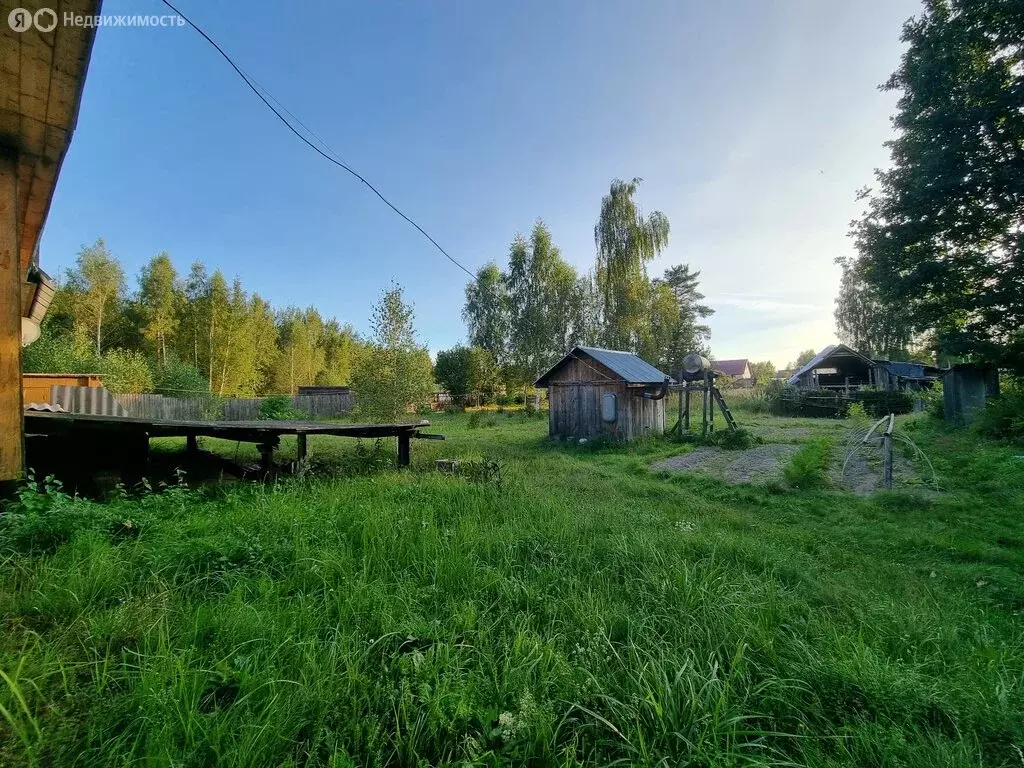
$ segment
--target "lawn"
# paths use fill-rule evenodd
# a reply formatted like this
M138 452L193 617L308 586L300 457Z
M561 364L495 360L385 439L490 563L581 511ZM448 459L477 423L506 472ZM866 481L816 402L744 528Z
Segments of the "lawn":
M160 492L100 503L32 493L0 519L0 671L0 765L333 766L368 765L635 765L1010 766L1024 763L1024 462L1015 451L917 420L910 432L934 463L943 491L855 495L828 488L734 485L701 474L650 472L649 465L686 449L659 439L623 447L548 443L545 422L524 417L458 415L434 420L448 442L414 442L412 470L393 469L393 445L380 454L329 438L311 438L310 452L345 476L313 475L266 486L244 483ZM763 435L800 443L805 464L843 432L839 423L739 415ZM501 478L476 482L432 471L438 457L499 461ZM237 446L209 441L207 446L233 455Z

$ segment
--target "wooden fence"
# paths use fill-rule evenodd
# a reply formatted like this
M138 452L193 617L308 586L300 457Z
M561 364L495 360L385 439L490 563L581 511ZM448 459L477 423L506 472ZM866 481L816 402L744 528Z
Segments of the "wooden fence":
M173 397L156 394L121 394L113 396L129 416L152 419L249 421L258 419L260 406L265 398L220 398L214 395L187 397ZM315 395L302 395L290 397L291 407L310 419L326 419L343 417L351 411L354 405L354 393L346 393Z

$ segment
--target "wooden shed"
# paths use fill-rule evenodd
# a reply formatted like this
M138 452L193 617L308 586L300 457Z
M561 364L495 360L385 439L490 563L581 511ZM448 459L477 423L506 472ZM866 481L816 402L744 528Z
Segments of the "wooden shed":
M630 440L644 436L664 433L666 417L666 395L672 379L639 357L629 352L577 346L534 383L537 388L548 388L550 436L561 439L590 439L602 437L620 440Z
M101 388L103 383L101 374L35 373L26 373L22 375L23 400L24 404L35 403L51 403L51 386L73 386L93 388Z

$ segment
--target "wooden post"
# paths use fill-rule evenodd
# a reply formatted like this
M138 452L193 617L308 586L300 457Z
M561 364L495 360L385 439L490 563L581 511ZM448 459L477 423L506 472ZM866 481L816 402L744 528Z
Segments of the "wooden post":
M17 170L18 166L17 153L0 147L0 495L11 493L21 479L24 467L24 429L21 372L21 286L24 279L20 265Z
M712 434L715 429L714 421L715 419L715 403L713 398L714 392L713 393L714 382L709 373L707 381L707 386L706 395L708 403L709 413L709 430Z
M706 436L708 431L708 397L709 393L707 383L707 377L705 374L704 384L702 391L702 436Z
M893 486L893 466L892 443L892 436L887 432L882 436L883 460L883 485L885 489L891 490Z
M687 432L689 432L691 427L690 420L690 384L686 383L684 391L685 399L685 406L683 411L684 425Z
M144 431L133 431L124 434L121 441L123 451L121 473L122 481L129 489L133 488L145 478L149 465L149 435Z
M296 435L297 445L297 461L304 461L307 456L307 435L304 433L299 433Z
M186 438L187 453L191 456L198 454L198 449L197 436L194 434L189 434Z
M267 441L257 444L257 449L260 454L260 463L261 473L265 476L272 476L274 467L273 462L273 456L276 440L274 441Z
M398 435L398 462L399 466L410 466L410 435L408 432L404 432Z

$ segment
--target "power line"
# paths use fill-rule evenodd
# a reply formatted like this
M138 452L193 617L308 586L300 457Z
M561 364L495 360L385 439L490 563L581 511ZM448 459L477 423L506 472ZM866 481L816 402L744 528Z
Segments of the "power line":
M442 254L450 261L469 275L474 282L479 279L476 275L452 256L418 224L393 204L370 182L340 159L339 155L317 134L307 126L265 88L244 72L215 40L168 0L160 1L177 14L215 49L262 102L295 136L325 159L352 175L368 188L382 201L398 215L417 230ZM317 140L322 147L314 143L304 135L281 113L282 109L297 124ZM573 354L571 349L569 355L604 378L608 377L581 358Z
M321 139L304 125L281 105L284 110L300 125L321 142L327 151L317 146L305 136L271 103L270 99L280 104L275 98L264 96L265 90L255 84L220 46L207 33L167 0L160 1L178 15L211 45L212 45L253 92L281 121L286 127L308 146L328 161L352 175L368 188L398 215L422 234L445 257L475 280L476 275L452 256L418 224L393 204L369 181L338 158L336 153Z

